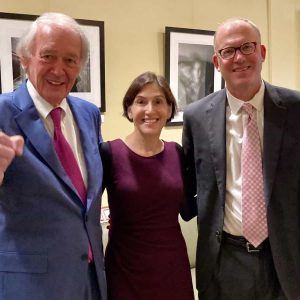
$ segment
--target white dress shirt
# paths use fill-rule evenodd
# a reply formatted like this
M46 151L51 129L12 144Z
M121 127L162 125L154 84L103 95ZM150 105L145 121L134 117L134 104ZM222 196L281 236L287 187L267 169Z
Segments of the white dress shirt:
M245 102L232 96L227 89L227 94L228 104L226 108L226 183L225 206L225 213L223 230L231 234L241 236L243 235L242 230L242 192L241 163L241 150L243 138L243 133L247 120L247 115L242 108L243 103ZM263 149L263 138L264 110L263 105L264 91L265 89L263 81L260 88L257 93L248 103L252 104L257 109L257 121L261 144L261 149Z
M80 140L79 130L75 121L71 110L65 98L64 98L58 107L61 107L62 111L61 129L66 139L70 145L80 169L86 188L87 186L87 173L86 168L85 161ZM54 128L52 119L50 115L51 110L54 108L53 106L40 96L30 81L28 79L27 84L27 88L30 95L39 114L42 121L43 121L46 128L51 137L53 138L54 132Z

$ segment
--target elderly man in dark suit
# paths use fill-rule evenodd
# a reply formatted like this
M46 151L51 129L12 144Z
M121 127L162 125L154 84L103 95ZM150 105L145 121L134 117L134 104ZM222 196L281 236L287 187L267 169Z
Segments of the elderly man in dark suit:
M274 300L283 299L296 300L300 298L300 209L300 93L287 89L274 86L261 79L261 68L266 56L266 48L262 44L259 30L251 21L235 17L226 21L219 26L214 38L215 53L213 59L216 69L220 71L226 83L226 88L208 96L188 106L184 114L183 143L187 167L187 192L194 214L198 215L199 237L197 247L197 284L199 299L204 300L248 300Z
M0 192L0 300L106 300L106 284L102 252L101 229L99 222L102 175L102 167L98 146L101 141L99 109L93 104L68 95L88 56L88 42L81 28L76 21L65 15L57 13L46 13L38 18L20 40L17 51L28 78L16 91L0 96Z

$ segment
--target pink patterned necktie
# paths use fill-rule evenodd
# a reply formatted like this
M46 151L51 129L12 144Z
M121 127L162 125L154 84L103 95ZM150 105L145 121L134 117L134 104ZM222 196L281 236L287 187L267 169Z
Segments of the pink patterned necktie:
M77 191L84 206L86 207L87 199L87 194L83 179L81 173L80 169L70 145L65 138L62 132L61 127L61 108L57 107L50 112L50 115L53 121L54 129L54 145L56 152L65 171ZM93 256L90 243L88 249L88 260L89 262L93 261Z
M252 105L248 103L243 104L243 108L248 115L248 122L244 130L242 147L241 162L242 184L242 215L243 235L253 246L257 247L267 238L268 234L266 215L266 210L264 198L263 176L262 169L262 163L260 139L258 129L256 117L256 111Z

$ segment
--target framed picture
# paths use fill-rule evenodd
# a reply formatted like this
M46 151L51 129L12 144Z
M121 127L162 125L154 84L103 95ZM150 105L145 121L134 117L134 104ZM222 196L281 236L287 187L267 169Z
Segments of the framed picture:
M105 206L101 208L100 224L101 223L107 223L109 222L110 212L109 207L107 206Z
M90 51L87 65L82 69L78 78L72 89L70 94L84 99L93 103L99 107L101 112L105 112L105 72L104 49L104 22L102 21L77 19L88 38L90 45ZM0 13L0 26L2 29L0 33L0 93L9 92L17 88L26 77L25 73L21 66L16 53L16 47L18 40L23 33L38 16L36 15L17 14L5 13Z
M182 125L183 119L183 113L185 106L213 92L221 89L224 85L221 74L215 69L212 61L212 57L214 52L213 45L213 39L214 31L201 30L170 27L165 27L165 76L169 83L172 91L177 100L178 108L178 114L167 124L172 126L177 125Z

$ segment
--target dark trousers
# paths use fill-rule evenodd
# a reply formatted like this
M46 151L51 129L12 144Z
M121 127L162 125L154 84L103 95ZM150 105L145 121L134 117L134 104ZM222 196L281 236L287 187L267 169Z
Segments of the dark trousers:
M90 263L88 267L88 275L89 281L88 279L85 295L85 299L83 300L101 300L101 297L97 279L97 275L94 263Z
M275 271L270 248L267 241L266 243L266 247L259 252L249 253L246 248L241 247L223 240L221 248L220 254L215 272L211 281L208 287L204 293L198 294L199 300L283 300L287 300L281 288Z

